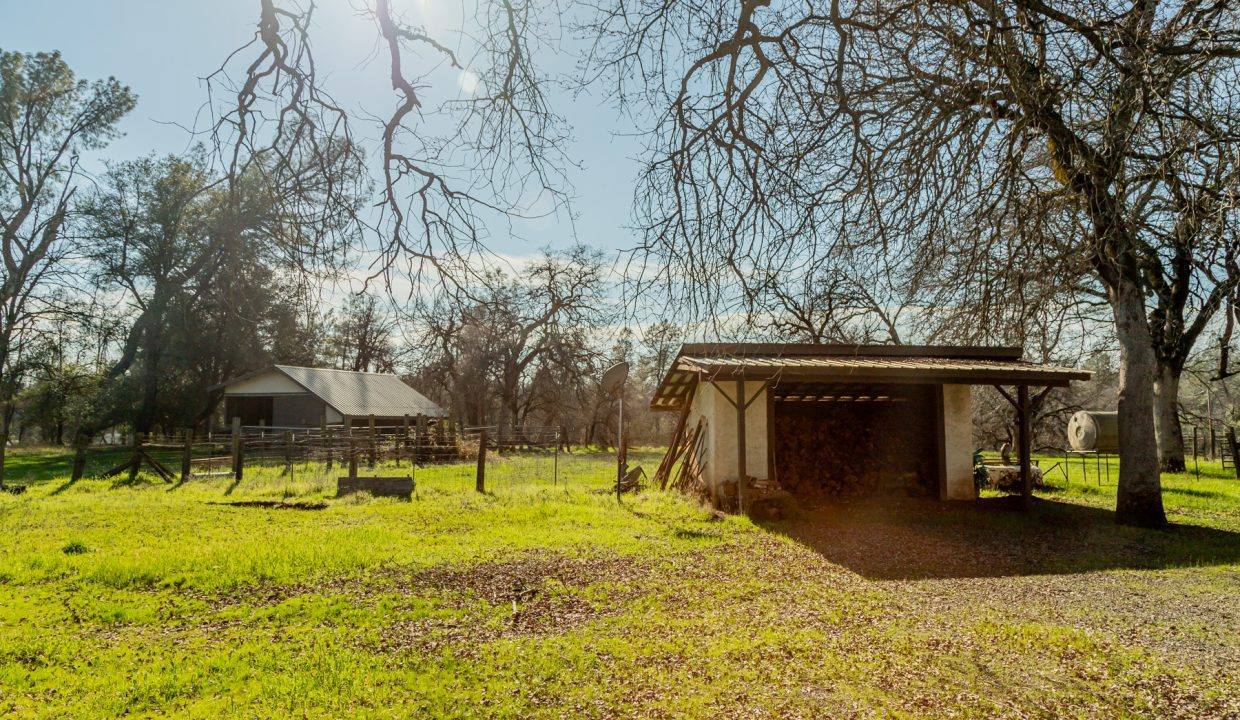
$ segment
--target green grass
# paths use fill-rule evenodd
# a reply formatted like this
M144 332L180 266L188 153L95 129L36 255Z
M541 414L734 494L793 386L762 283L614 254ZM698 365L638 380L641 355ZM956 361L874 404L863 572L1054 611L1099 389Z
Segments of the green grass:
M563 455L557 484L548 458L507 457L488 466L488 494L475 494L471 464L419 468L413 501L334 497L334 475L315 465L250 471L240 484L224 476L169 485L143 473L135 484L96 479L66 483L67 461L56 452L12 452L9 469L30 484L22 495L0 494L0 715L7 717L944 717L1223 717L1240 715L1240 482L1216 465L1165 480L1170 531L1118 528L1109 520L1115 489L1074 468L1025 515L997 497L964 507L893 497L804 510L783 521L762 525L711 513L681 496L649 490L618 505L607 490L614 469L606 455ZM634 460L652 469L659 453L642 450ZM280 501L283 509L234 503Z

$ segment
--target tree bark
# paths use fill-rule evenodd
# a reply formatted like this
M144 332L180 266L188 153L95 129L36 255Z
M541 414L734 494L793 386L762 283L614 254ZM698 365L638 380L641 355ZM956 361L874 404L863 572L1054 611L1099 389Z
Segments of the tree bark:
M12 415L9 411L10 406L6 404L3 409L3 416L0 420L0 489L5 489L5 480L7 456L7 448L11 426L11 419Z
M70 482L75 483L80 480L84 473L87 457L87 448L89 444L89 438L84 440L79 432L74 441L74 457L71 474Z
M1177 368L1163 362L1157 369L1157 375L1155 383L1155 426L1157 438L1160 467L1163 472L1185 472L1186 468L1185 460L1184 441L1178 413L1178 397L1182 368Z
M1140 287L1134 282L1121 276L1109 291L1120 348L1118 407L1118 438L1121 458L1116 507L1117 521L1123 524L1158 528L1166 524L1162 499L1154 417L1154 384L1157 367Z

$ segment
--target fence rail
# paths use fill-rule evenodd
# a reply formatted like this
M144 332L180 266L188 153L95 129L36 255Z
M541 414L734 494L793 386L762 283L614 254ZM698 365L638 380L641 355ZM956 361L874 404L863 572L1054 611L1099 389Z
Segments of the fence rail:
M137 435L128 447L108 446L106 453L116 464L101 474L105 477L128 473L131 482L144 468L170 483L225 476L239 484L251 470L277 468L284 477L313 475L321 480L347 478L352 485L361 476L374 476L378 480L430 470L435 477L472 480L479 491L489 491L495 482L501 486L535 482L556 485L568 480L585 481L602 486L615 478L614 454L569 448L558 427L535 427L504 429L492 426L440 428L427 424L415 425L312 428L244 427L236 423L229 433ZM273 477L267 471L258 477Z

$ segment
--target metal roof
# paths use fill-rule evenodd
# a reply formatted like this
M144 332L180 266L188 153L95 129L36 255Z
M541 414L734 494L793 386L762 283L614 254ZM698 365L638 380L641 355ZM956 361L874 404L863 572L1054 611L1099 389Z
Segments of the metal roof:
M383 417L394 417L424 415L434 417L447 417L447 412L393 374L373 373L282 365L274 365L269 368L237 378L222 384L224 387L272 369L283 374L346 417L365 417L372 415Z
M918 383L1015 384L1065 386L1072 380L1087 380L1092 375L1086 371L1023 361L1019 348L996 347L908 346L773 344L685 344L650 402L653 410L681 410L700 381L746 379L780 382Z

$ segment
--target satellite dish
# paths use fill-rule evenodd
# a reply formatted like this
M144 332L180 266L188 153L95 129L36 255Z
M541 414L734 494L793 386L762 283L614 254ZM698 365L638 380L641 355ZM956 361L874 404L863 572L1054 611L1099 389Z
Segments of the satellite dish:
M601 389L605 395L613 395L617 394L626 381L629 369L628 363L621 362L607 369L603 374L600 383Z

